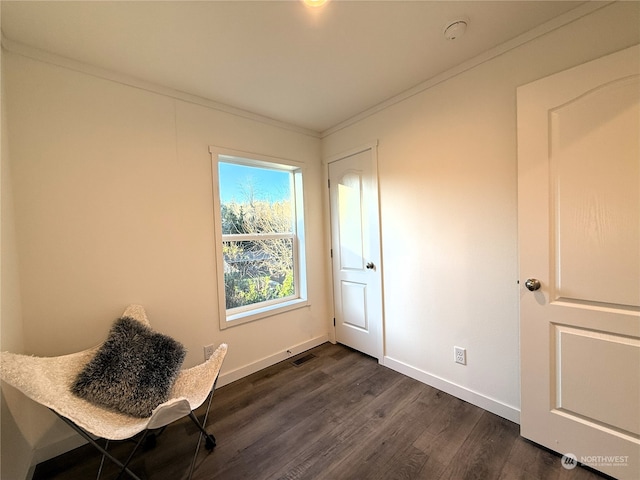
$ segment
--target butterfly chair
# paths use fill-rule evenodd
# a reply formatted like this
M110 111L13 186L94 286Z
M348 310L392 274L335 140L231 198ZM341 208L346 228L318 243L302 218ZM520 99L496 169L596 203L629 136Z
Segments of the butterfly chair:
M194 456L190 468L188 478L192 477L197 457L203 438L205 439L205 446L210 452L215 446L215 438L205 430L214 391L220 369L227 351L227 344L221 344L209 359L199 365L181 370L178 363L175 376L171 380L168 399L149 411L149 416L133 415L105 407L80 397L72 392L78 381L79 376L98 355L112 338L108 338L104 344L81 352L57 357L38 357L2 352L0 360L0 378L22 392L28 397L50 409L104 455L98 473L99 478L105 457L120 467L120 476L125 473L135 480L141 480L128 466L135 453L147 438L151 431L164 428L171 423L186 416L192 420L200 432ZM109 441L132 439L139 435L132 451L123 463L107 451ZM135 319L147 328L149 324L144 308L138 305L131 305L123 312L123 318ZM209 399L202 424L193 411ZM99 444L95 437L105 439L105 447Z

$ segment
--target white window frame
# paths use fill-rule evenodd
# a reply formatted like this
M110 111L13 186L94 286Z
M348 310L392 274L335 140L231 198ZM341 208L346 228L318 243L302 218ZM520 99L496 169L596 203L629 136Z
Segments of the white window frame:
M303 188L304 166L298 162L257 154L210 146L212 166L215 242L220 329L223 329L308 306L307 293L306 243L305 241ZM294 203L294 218L293 233L222 235L221 205L219 175L219 162L232 163L252 167L257 167L292 172L292 192ZM224 275L223 242L232 240L250 240L256 238L291 238L293 243L293 259L295 295L281 299L277 299L227 310Z

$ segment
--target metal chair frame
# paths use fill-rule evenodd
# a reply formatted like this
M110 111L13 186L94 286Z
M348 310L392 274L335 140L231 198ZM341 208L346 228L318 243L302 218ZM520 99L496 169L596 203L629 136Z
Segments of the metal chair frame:
M73 394L69 387L83 368L95 355L100 345L82 351L54 357L41 357L0 351L0 379L22 392L27 397L52 411L103 455L98 474L99 479L106 458L120 467L119 478L126 474L134 480L141 480L129 467L134 455L148 438L155 438L155 432L162 432L164 427L188 415L199 430L199 438L188 476L191 480L203 437L207 449L211 451L215 446L215 437L205 430L217 381L228 346L222 342L205 362L182 370L177 375L168 400L159 404L148 418L133 417L92 403ZM133 440L135 446L124 463L108 452L109 441ZM145 325L151 326L143 306L132 304L125 309L123 316L134 318ZM198 421L194 411L207 403L203 422ZM99 443L98 439L105 439L104 446Z
M103 455L100 464L97 476L97 480L99 480L104 464L105 457L122 469L116 478L120 479L124 473L125 473L134 480L143 480L128 467L135 454L153 429L146 429L139 434L139 438L124 463L107 451L110 440L106 439L104 447L86 431L67 418L51 410L63 421L73 429L85 439ZM193 410L188 415L199 431L198 441L187 479L191 480L202 441L203 436L205 439L205 447L210 453L216 447L216 440L214 436L206 431L206 426L215 389L217 382L217 377L213 387L209 394L204 418L201 424ZM161 428L161 433L167 427L165 426Z

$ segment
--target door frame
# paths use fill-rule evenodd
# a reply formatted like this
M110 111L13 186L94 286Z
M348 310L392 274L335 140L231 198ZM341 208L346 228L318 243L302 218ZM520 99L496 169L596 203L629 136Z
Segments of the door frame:
M380 273L380 314L379 337L377 341L378 360L379 364L384 365L385 352L384 283L382 229L381 217L377 149L379 140L375 139L356 147L351 148L329 156L322 159L323 170L325 215L324 222L325 226L326 260L326 271L330 273L327 277L326 286L331 304L331 316L328 320L329 324L329 339L332 344L337 344L335 320L336 312L334 290L334 279L333 264L331 255L332 243L331 206L329 183L329 164L371 149L371 158L373 179L375 183L375 203L377 207L379 246L380 244L380 261L377 269Z

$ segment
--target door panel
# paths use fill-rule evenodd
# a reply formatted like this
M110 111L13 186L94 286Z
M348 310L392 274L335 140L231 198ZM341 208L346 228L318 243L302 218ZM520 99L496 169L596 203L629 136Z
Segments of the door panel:
M555 182L554 208L556 215L556 298L567 298L618 305L640 306L640 250L638 246L638 219L632 216L640 210L639 172L637 158L633 158L639 151L640 118L637 107L638 77L631 77L609 83L583 95L552 111L550 118L550 154L552 177ZM612 283L611 278L620 279Z
M339 224L338 232L339 238L338 258L341 270L362 270L364 266L364 253L363 249L364 243L362 227L362 205L361 198L363 193L362 188L362 172L347 172L340 178L335 179L337 191L337 213Z
M337 341L381 360L382 356L382 288L380 262L380 248L377 187L374 149L370 148L329 163L330 207L332 243L335 324Z
M366 298L366 292L367 288L366 284L345 281L341 281L341 288L342 312L341 318L345 327L351 327L356 328L368 333L369 331L368 324Z
M617 478L640 478L640 89L640 47L637 46L518 88L518 216L520 267L522 291L520 309L521 354L521 435L563 454L574 454L577 460ZM538 278L542 287L534 292L523 288L527 278Z
M621 402L620 399L635 397L640 390L640 342L636 339L618 335L611 335L573 327L556 325L554 333L557 359L554 363L558 367L555 373L556 385L556 407L577 418L614 429L623 434L640 435L640 402ZM592 391L602 392L593 396ZM627 372L623 376L617 372Z

